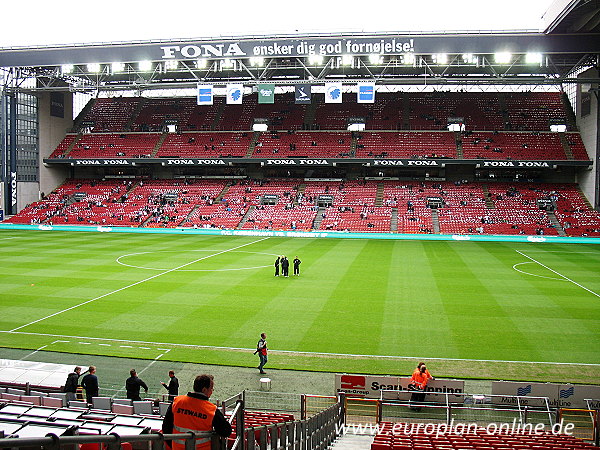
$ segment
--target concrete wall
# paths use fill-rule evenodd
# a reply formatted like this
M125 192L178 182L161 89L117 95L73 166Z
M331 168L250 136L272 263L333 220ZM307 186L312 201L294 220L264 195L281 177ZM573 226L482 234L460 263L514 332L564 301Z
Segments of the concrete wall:
M582 140L593 163L592 169L583 171L579 174L578 181L584 193L592 205L597 209L600 202L600 198L598 198L598 173L600 169L599 165L598 144L599 109L598 98L598 91L592 92L591 99L591 113L582 118L581 109L582 90L587 91L591 85L584 84L580 84L577 93L577 106L576 117ZM598 78L598 70L594 69L590 69L579 76L579 78ZM599 86L592 86L597 89Z
M39 192L39 184L35 182L17 182L17 210L20 211L25 208L29 204L40 199Z

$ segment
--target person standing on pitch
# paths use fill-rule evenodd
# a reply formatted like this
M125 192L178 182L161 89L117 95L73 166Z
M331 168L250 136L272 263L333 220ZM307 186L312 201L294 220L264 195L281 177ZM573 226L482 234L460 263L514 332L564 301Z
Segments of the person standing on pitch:
M293 274L297 276L299 276L299 267L301 263L301 262L297 256L296 256L294 260L293 261Z
M173 370L170 370L168 373L170 380L168 386L165 382L161 382L162 386L166 388L168 392L168 397L170 402L171 400L171 403L178 394L179 383L177 378Z
M279 276L280 258L278 255L276 260L274 264L275 268L275 275L276 277Z
M267 347L266 334L261 332L260 338L257 344L257 348L254 354L258 353L260 362L258 367L260 374L265 374L263 368L266 364L268 359L267 354Z
M97 376L95 374L96 370L96 366L89 366L88 372L90 372L82 378L81 386L86 392L86 401L88 404L92 404L92 397L99 397L99 385Z
M282 274L284 277L288 277L289 275L289 261L286 256L282 256L281 263L282 270Z

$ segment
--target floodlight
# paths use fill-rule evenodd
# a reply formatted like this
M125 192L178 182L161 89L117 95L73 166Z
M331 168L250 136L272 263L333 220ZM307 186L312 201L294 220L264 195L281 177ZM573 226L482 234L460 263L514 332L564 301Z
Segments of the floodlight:
M176 60L169 60L165 61L165 69L168 70L176 70L178 67L178 61Z
M74 65L72 64L65 64L61 66L61 73L64 74L69 74L73 72L74 70Z
M196 68L201 69L205 68L207 65L208 60L205 58L200 58L196 60L195 65L196 63Z
M444 53L440 53L438 54L433 54L432 57L433 61L437 64L443 65L448 63L448 55Z
M314 55L309 55L309 56L308 60L310 64L318 65L323 63L323 57L322 55L312 54Z
M543 61L543 55L540 53L527 53L525 56L526 63L529 64L539 64L541 65Z
M466 54L463 54L462 57L463 61L468 64L477 64L478 60L478 58L477 56L470 53Z
M415 60L415 56L414 53L404 53L402 56L402 62L407 65L409 65L414 64Z
M138 67L140 71L148 71L152 70L152 62L150 61L141 61L138 63Z
M260 67L264 65L264 58L262 57L251 57L250 60L251 65L256 67Z
M354 57L355 56L346 54L342 56L342 64L348 66L353 64Z
M87 66L87 71L93 73L97 73L101 71L101 65L98 63L88 63Z
M379 54L370 54L369 56L369 60L371 64L378 64L382 63L383 59L381 55Z
M499 52L495 53L494 58L495 62L499 64L508 64L511 62L512 58L512 54L509 52Z
M221 67L224 68L233 68L235 64L235 61L231 59L224 59L221 63Z
M113 62L111 65L112 74L113 73L123 72L125 69L125 63L119 62Z

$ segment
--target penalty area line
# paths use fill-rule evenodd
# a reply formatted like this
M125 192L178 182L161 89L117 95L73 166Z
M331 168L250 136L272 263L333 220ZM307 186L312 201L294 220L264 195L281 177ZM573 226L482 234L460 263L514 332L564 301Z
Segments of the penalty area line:
M310 357L326 357L370 359L413 360L428 360L445 361L499 363L538 365L563 366L577 365L591 367L600 367L600 364L594 363L568 362L530 361L487 359L449 358L422 356L376 355L355 354L323 352L313 352L290 350L274 350L270 349L269 353L276 355L278 354L283 355L289 354L298 355L302 355ZM256 348L247 348L174 343L170 343L136 340L116 339L62 335L56 334L37 333L17 331L17 332L0 330L0 333L39 336L58 337L87 340L118 342L149 345L167 347L171 347L170 349L164 348L157 348L157 350L167 352L176 348L245 352L252 353ZM159 357L165 356L162 353Z
M208 258L236 250L243 247L256 243L269 238L268 236L242 245L205 256L179 266L154 275L139 281L115 290L94 298L46 316L28 323L15 328L9 331L14 332L34 324L69 311L114 294L148 281L175 271Z
M531 257L522 252L518 250L514 250L524 257L528 259L561 277L561 278L574 284L575 285L600 298L600 294L597 293L569 278L556 271Z

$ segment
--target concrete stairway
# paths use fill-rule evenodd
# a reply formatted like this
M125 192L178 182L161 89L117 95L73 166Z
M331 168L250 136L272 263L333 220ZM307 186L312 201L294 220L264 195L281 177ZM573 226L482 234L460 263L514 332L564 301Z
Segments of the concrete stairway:
M347 432L336 439L329 447L330 450L369 450L374 439L374 435L364 434L355 434L351 432Z

